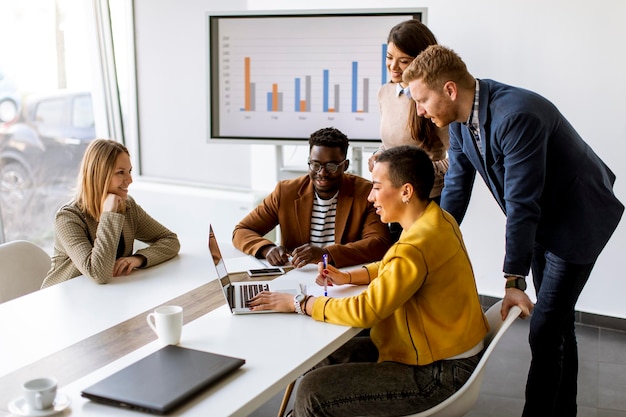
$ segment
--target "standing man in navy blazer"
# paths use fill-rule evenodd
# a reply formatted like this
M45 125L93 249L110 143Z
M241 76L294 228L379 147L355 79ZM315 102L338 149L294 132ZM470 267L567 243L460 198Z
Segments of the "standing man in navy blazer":
M489 80L477 80L470 74L461 58L452 50L436 45L428 48L406 69L403 76L417 107L419 115L428 118L439 127L449 125L450 144L449 153L450 167L446 175L440 206L461 222L467 209L476 172L480 174L506 216L506 248L503 270L506 280L502 314L504 318L512 305L521 305L524 317L532 313L529 339L532 357L526 388L526 400L523 416L576 416L576 402L578 362L574 322L575 305L597 258L620 221L624 208L613 193L614 174L584 141L552 103L535 93ZM531 268L537 299L535 307L525 293L525 279Z

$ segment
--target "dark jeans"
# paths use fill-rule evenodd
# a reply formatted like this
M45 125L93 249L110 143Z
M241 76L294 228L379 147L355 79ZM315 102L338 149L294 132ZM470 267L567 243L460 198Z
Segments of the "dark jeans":
M294 417L315 417L396 416L413 414L430 408L446 399L461 387L468 379L480 359L482 353L466 359L452 360L442 360L426 366L415 366L392 362L377 363L378 352L369 337L354 337L304 376L299 385L295 400Z
M575 304L589 277L594 263L582 265L567 262L537 244L534 249L532 266L533 280L537 295L537 301L530 320L530 328L529 341L532 355L532 359L526 386L526 401L523 413L523 417L539 417L546 416L571 417L576 416L577 410L576 398L577 392L578 358L574 321Z

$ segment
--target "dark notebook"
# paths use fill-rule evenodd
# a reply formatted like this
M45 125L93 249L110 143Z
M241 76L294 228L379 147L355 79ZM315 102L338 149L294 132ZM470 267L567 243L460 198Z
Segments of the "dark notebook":
M96 402L156 414L167 414L204 389L214 382L233 372L244 364L245 360L213 353L195 350L173 345L169 345L130 365L82 391L80 395Z

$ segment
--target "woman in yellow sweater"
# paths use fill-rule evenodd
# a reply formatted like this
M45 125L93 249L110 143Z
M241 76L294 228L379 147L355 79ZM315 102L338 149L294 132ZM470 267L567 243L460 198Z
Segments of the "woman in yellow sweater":
M381 153L373 171L373 188L368 198L374 205L383 222L399 222L403 229L401 237L388 251L381 261L345 272L319 263L318 285L326 279L333 285L354 284L369 285L360 295L341 299L264 292L250 304L253 309L272 309L309 315L315 320L371 329L369 336L355 337L327 358L301 379L295 402L294 416L397 416L415 413L430 408L450 396L464 384L479 361L483 348L482 340L489 328L481 308L470 261L455 219L428 198L435 178L432 163L424 151L411 145L395 147Z

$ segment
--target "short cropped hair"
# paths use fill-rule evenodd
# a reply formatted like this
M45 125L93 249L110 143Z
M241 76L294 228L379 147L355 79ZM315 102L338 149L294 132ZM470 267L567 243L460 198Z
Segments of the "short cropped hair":
M122 144L116 141L108 139L95 139L88 146L83 156L78 177L76 195L75 200L77 205L81 210L95 219L99 220L101 213L102 205L108 194L108 189L118 156L122 153L129 154L128 149Z
M338 129L331 127L326 128L322 128L311 134L309 141L309 151L314 146L335 147L340 149L344 157L346 158L349 144L348 137Z
M468 71L466 65L460 57L453 50L440 45L431 45L416 57L403 73L403 81L406 83L419 79L431 90L439 90L448 81L452 81L460 86L465 88L473 86L474 79Z
M407 183L412 185L419 200L426 201L430 201L430 195L434 182L434 171L433 164L426 152L417 146L411 145L403 145L384 150L378 157L376 163L388 163L388 173L390 180L394 187L398 188Z

